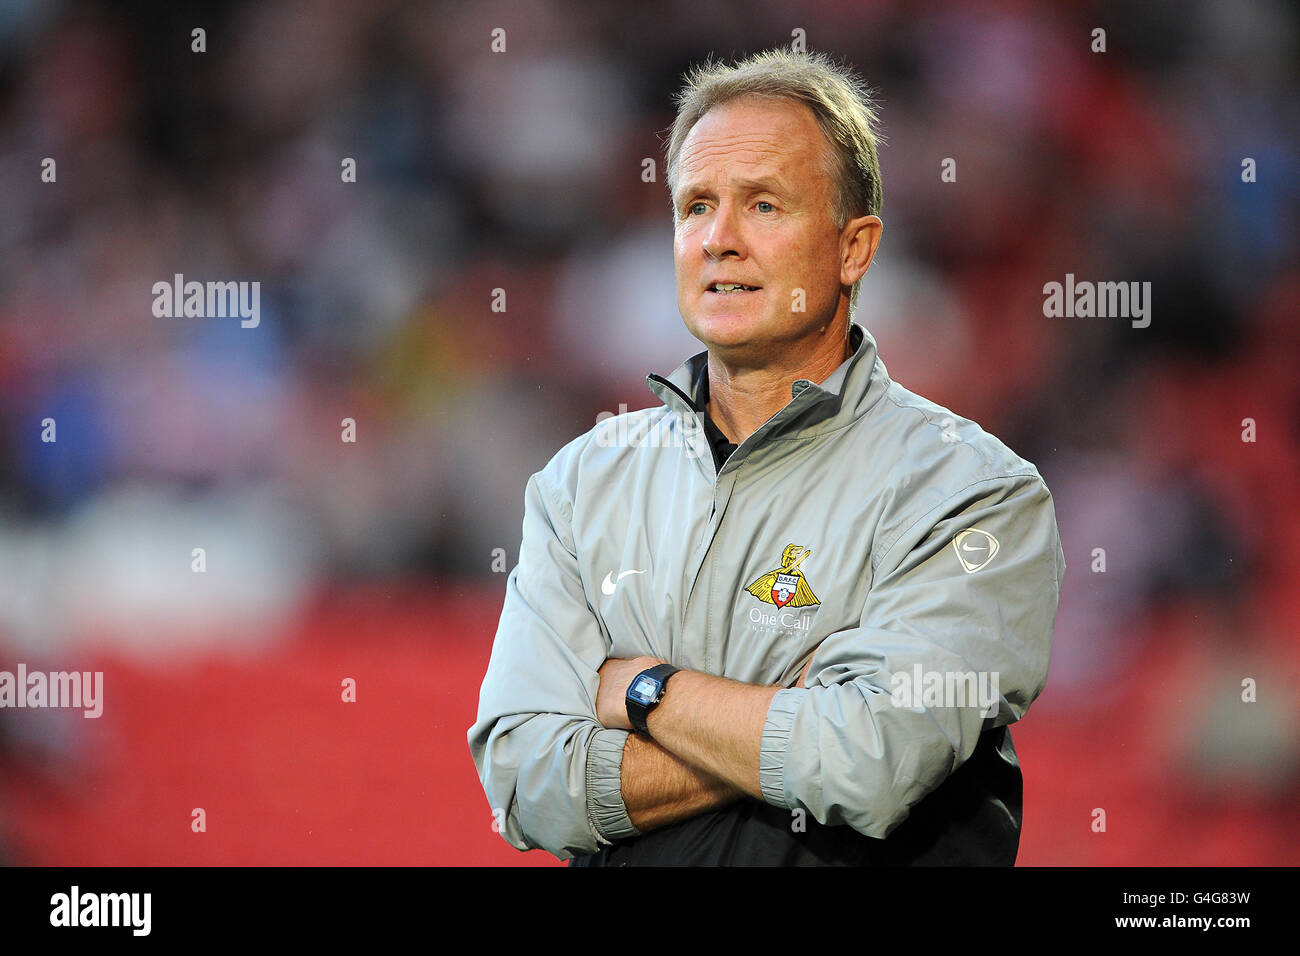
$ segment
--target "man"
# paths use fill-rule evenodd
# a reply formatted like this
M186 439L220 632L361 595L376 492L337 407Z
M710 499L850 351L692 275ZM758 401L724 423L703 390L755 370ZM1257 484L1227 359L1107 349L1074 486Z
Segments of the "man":
M647 376L662 406L608 419L564 447L527 485L520 563L513 569L469 745L504 839L520 849L540 847L577 864L1012 864L1017 856L1022 780L1008 729L1044 687L1063 561L1050 495L1036 469L972 423L892 383L870 335L849 316L882 234L874 112L858 79L821 56L772 51L731 66L708 65L689 76L667 151L679 307L688 329L708 347L667 377Z

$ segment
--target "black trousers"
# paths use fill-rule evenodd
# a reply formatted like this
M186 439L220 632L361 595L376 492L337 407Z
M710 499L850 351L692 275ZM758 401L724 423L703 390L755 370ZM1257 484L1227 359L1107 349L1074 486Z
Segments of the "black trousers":
M803 833L795 830L792 811L750 798L602 849L597 854L571 859L569 866L1013 866L1017 855L1022 814L1022 776L1008 727L983 732L973 756L936 789L913 807L909 817L884 839L869 838L847 826L824 826L806 814Z

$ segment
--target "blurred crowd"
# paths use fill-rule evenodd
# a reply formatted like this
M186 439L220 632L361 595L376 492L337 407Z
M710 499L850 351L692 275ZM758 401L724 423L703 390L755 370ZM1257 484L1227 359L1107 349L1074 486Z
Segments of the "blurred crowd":
M856 308L894 379L980 423L1039 466L1054 494L1068 566L1049 687L1059 699L1106 704L1147 641L1166 640L1205 662L1177 692L1203 695L1185 766L1222 766L1220 748L1244 750L1255 772L1292 797L1300 766L1295 675L1300 677L1300 272L1297 268L1297 9L1288 3L764 2L755 3L355 2L13 3L0 10L0 658L57 663L88 638L158 657L212 640L266 641L311 595L363 581L497 582L496 548L514 564L527 477L603 412L652 405L645 374L666 374L700 348L677 313L662 143L683 71L709 54L727 58L803 38L855 66L877 92L883 124L884 240ZM1044 317L1042 286L1065 278L1152 282L1152 322ZM185 278L261 282L261 320L155 317L152 286ZM1248 675L1292 675L1250 718L1222 718ZM193 548L205 549L206 574L191 573ZM41 181L44 159L56 160L56 182Z

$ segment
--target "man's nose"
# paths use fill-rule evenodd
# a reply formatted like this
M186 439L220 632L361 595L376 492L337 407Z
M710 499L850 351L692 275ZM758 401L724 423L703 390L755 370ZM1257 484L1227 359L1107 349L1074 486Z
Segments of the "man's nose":
M704 235L703 249L708 258L719 259L727 255L743 256L743 247L736 219L737 212L731 203L721 203L714 212L710 226Z

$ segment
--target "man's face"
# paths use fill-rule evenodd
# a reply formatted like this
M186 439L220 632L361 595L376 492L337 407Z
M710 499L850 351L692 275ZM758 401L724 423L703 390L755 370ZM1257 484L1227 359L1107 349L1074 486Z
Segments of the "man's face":
M832 213L836 190L828 170L828 143L809 107L796 101L747 97L712 108L697 122L685 139L680 152L675 195L675 268L679 309L690 332L704 343L736 358L762 359L776 345L795 342L830 323L840 305L842 252ZM717 282L742 283L755 291L716 291Z

